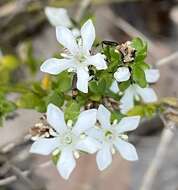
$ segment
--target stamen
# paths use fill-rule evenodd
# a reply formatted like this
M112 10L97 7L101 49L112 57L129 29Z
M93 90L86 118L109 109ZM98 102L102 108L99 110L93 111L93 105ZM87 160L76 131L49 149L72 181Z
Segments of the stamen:
M78 151L74 151L74 156L77 160L80 156L80 155Z

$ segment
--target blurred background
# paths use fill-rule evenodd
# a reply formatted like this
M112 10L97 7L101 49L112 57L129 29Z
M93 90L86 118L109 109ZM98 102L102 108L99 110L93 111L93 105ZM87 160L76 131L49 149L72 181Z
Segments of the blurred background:
M82 0L0 0L0 47L2 55L7 55L6 59L1 59L0 64L0 81L13 82L27 80L34 80L41 77L41 73L36 72L42 60L50 57L55 53L59 53L59 45L56 40L55 33L55 28L50 25L44 13L45 6L65 7L68 11L70 16L75 20L80 20L91 16L95 23L98 40L103 40L116 41L121 43L136 37L140 37L148 42L148 57L147 61L154 66L160 69L161 77L159 81L154 87L160 98L170 96L176 97L178 92L178 5L178 1L173 0ZM43 165L49 158L36 155L29 155L28 153L31 143L23 137L27 135L29 129L38 121L41 114L37 112L24 109L20 109L8 117L0 131L0 190L28 190L32 189L39 190L106 190L110 189L115 190L150 190L148 189L141 189L146 171L155 155L158 144L159 145L163 124L157 115L151 119L146 119L136 131L131 135L130 140L135 144L140 158L138 162L131 163L124 160L118 155L114 156L112 165L105 171L99 172L96 166L95 160L95 156L84 155L78 161L77 167L68 181L64 181L59 175L55 167L49 163ZM178 190L178 132L174 130L174 135L171 139L162 164L159 169L153 183L152 190ZM16 93L8 95L9 100L16 98ZM4 63L9 68L8 72L2 68ZM6 161L14 165L10 168L6 165ZM19 58L22 60L22 65L17 64ZM14 62L11 66L7 63ZM28 65L27 69L24 64Z

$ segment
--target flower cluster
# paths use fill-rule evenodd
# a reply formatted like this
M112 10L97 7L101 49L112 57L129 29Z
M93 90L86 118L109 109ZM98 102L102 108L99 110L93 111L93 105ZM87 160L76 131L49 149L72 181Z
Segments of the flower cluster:
M70 120L66 124L64 117L64 113L56 106L52 104L49 104L47 110L47 120L48 122L55 132L49 137L40 137L36 139L31 148L30 152L44 155L48 155L53 152L54 154L59 153L59 158L57 162L57 168L59 172L64 179L68 179L76 164L75 158L79 158L79 152L81 151L92 154L97 152L96 158L98 167L101 171L106 168L111 164L112 160L112 154L117 150L122 156L124 158L131 161L137 160L138 158L136 151L133 145L127 142L127 136L123 134L125 132L134 130L138 126L140 118L139 116L124 117L119 123L116 119L112 125L110 121L111 117L111 113L102 105L99 106L98 110L94 109L91 109L81 112L77 120L74 125Z
M123 158L130 161L136 161L138 157L134 146L128 143L128 137L125 132L132 131L138 127L140 117L144 114L131 111L138 105L145 106L157 102L157 97L155 91L149 87L149 83L155 83L159 78L159 70L150 67L145 61L147 50L147 45L141 39L137 38L120 45L116 42L103 41L95 48L95 29L91 20L86 21L76 36L73 31L74 26L65 9L60 9L48 7L45 10L47 16L52 25L56 27L56 33L57 41L64 47L64 52L57 57L47 59L41 66L41 71L52 75L51 80L51 88L47 88L49 95L47 110L47 120L48 124L38 124L32 131L34 135L33 139L35 141L31 148L30 152L45 155L52 154L59 172L63 178L68 179L76 164L75 158L78 158L81 152L86 152L91 154L96 153L96 160L99 170L105 170L112 162L112 154L118 151ZM156 109L151 109L153 114ZM63 17L63 22L59 19Z

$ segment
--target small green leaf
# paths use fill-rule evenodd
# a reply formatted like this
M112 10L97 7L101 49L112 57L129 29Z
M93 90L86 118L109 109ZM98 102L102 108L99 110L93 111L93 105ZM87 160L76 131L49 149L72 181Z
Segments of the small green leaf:
M144 107L141 105L136 105L135 107L130 110L127 114L129 116L133 116L137 115L144 116Z
M101 99L102 98L101 95L97 94L94 94L90 96L89 99L93 101L99 102Z
M134 61L137 62L142 61L146 58L147 54L147 44L144 42L139 38L134 38L132 41L132 48L133 46L136 50L136 56Z
M146 88L147 82L145 76L145 74L143 70L139 67L135 65L132 70L132 77L134 81L140 85L140 87L144 88L145 86Z
M32 109L36 109L38 111L42 110L41 111L41 112L45 111L45 102L41 99L42 98L33 93L29 92L30 93L24 94L22 95L16 103L18 107L23 108Z
M44 98L45 102L46 102L46 106L51 103L59 107L61 107L64 103L64 95L60 93L59 93L56 91L51 91L49 95Z
M117 111L113 111L111 115L111 122L113 122L115 120L119 121L118 122L125 116L118 111L120 110L115 110Z
M58 161L60 157L60 152L56 154L52 154L52 162L55 164L53 165L57 165Z
M72 89L72 79L71 74L67 72L65 72L61 73L58 77L57 83L58 87L57 86L58 91L62 92L66 92Z
M119 84L119 88L122 92L126 90L130 85L131 84L129 80L127 81L122 82Z
M66 106L65 113L65 119L67 120L71 120L75 121L76 120L78 115L79 115L80 111L80 104L75 101L76 100L72 100L68 102Z
M0 57L0 63L4 69L6 69L10 71L12 71L16 69L18 68L16 67L18 67L20 63L18 59L13 55L7 55Z

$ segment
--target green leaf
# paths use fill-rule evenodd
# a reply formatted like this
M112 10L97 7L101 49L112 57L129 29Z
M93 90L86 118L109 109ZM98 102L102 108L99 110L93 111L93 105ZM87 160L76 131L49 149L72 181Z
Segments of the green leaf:
M115 110L117 111L113 111L111 115L111 122L113 122L115 120L119 121L118 122L125 116L118 111L120 110Z
M1 92L0 97L0 127L1 127L3 126L3 122L9 114L15 111L16 110L16 106L13 102L6 99L5 94L4 96Z
M131 83L130 84L130 80L122 82L119 84L119 89L123 92L124 91L129 87Z
M38 82L36 82L32 84L32 91L42 97L46 95L46 91L42 89L41 84Z
M25 43L24 46L24 53L25 57L24 55L24 60L23 60L24 62L28 67L32 74L36 73L38 69L40 64L40 59L39 61L36 57L35 59L34 52L34 50L31 42L29 41Z
M67 72L65 72L61 73L58 77L58 81L57 79L58 83L57 81L58 88L57 86L58 91L62 92L66 92L72 89L72 79L71 74Z
M90 96L89 99L93 101L99 102L101 99L102 98L101 95L97 94L94 94Z
M144 47L144 43L143 42L141 39L137 37L138 38L134 38L132 41L132 47L134 47L137 51L141 51Z
M95 94L104 95L106 88L107 83L105 79L104 78L100 78L100 80L98 81L91 81L89 84L89 88L91 92Z
M127 115L130 116L139 115L143 117L147 117L149 118L153 116L157 111L159 108L160 107L156 104L144 104L140 105L137 105L128 112Z
M137 115L144 116L144 107L141 105L135 105L137 106L133 106L135 107L131 109L127 114L129 116L133 116Z
M45 102L46 102L46 106L51 103L59 107L61 107L64 103L64 95L60 93L59 93L56 91L51 91L49 95L44 98Z
M134 61L137 62L142 61L146 58L147 54L147 44L144 42L139 38L134 38L132 41L132 48L133 46L136 50L136 56Z
M144 71L139 67L135 65L136 66L131 67L133 68L132 71L132 77L134 81L138 84L139 84L139 86L143 88L146 87L147 83Z
M150 69L150 65L145 63L146 62L136 62L138 63L134 63L143 70Z
M52 162L55 164L53 165L57 165L58 161L60 157L60 152L56 153L58 154L52 154ZM55 152L55 151L54 150L54 152Z
M108 46L106 46L103 50L103 51L107 58L108 62L108 67L107 71L110 72L115 72L120 64L121 64L121 57L120 53L115 51L115 48Z
M78 115L79 115L80 111L80 104L75 101L76 100L72 100L68 102L66 106L65 113L65 119L67 120L71 120L75 121L76 120Z
M16 103L19 108L35 109L38 111L43 112L45 112L45 102L40 98L42 97L40 97L35 94L31 92L30 92L26 94L24 94L22 95L17 102L18 103Z
M6 55L1 57L0 58L0 63L3 68L7 70L12 71L16 69L18 68L16 67L18 67L20 63L18 59L13 55Z

